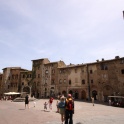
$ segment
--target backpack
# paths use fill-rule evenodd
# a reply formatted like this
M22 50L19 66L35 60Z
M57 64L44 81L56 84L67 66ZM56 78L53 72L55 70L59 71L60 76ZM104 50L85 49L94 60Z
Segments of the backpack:
M58 105L59 108L64 108L65 106L65 102L60 102Z
M67 106L68 110L73 110L73 100L70 98L71 99L67 100Z

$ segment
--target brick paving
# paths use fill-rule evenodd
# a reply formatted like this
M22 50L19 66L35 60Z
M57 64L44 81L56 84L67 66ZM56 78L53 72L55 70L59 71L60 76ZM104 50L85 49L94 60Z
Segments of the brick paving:
M47 110L49 111L44 112L44 107L43 105L45 101L48 101L48 99L42 99L34 101L36 102L36 107L33 106L33 102L30 102L30 108L28 109L26 108L25 110L24 102L18 102L4 101L0 101L0 124L61 124L60 114L58 113L56 113L56 100L54 100L53 105L53 110L51 111ZM75 101L75 113L73 117L74 123L75 124L124 124L124 108L121 108L115 107L99 104L95 104L95 106L92 105L92 103L89 103L81 101Z

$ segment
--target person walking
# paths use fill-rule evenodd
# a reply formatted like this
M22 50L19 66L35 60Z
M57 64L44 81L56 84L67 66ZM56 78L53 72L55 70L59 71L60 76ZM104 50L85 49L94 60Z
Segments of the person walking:
M59 106L58 108L59 101L57 99L56 105L57 109L56 113L59 113Z
M29 99L28 95L26 95L25 100L25 110L27 105L28 109L29 109Z
M65 117L65 97L61 97L60 100L59 104L58 102L59 113L61 114L61 118L62 124L64 123Z
M34 100L33 104L35 108L36 106L36 102Z
M74 101L71 94L68 94L68 95L65 101L65 124L73 124L73 120L74 108Z
M109 106L111 106L111 99L109 99Z
M94 97L91 97L92 103L94 107Z
M50 97L49 102L49 106L50 112L52 109L52 107L53 99L54 98Z

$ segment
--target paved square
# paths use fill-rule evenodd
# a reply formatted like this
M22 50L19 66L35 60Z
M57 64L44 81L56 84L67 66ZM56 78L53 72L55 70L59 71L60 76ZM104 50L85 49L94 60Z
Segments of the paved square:
M24 102L18 102L4 101L0 101L0 124L61 124L61 120L60 115L59 113L56 113L56 100L54 100L53 105L53 110L51 111L47 110L49 111L44 112L44 107L43 105L45 101L48 102L48 99L41 99L35 101L36 103L36 107L33 106L33 102L30 102L30 108L25 108ZM124 124L124 108L121 108L104 105L99 104L95 104L95 106L92 106L92 103L89 103L81 101L75 101L75 113L73 117L74 123L75 124Z

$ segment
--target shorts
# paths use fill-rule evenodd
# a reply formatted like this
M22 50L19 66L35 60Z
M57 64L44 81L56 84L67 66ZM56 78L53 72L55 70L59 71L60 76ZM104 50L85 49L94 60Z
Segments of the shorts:
M60 108L59 114L60 113L61 114L65 114L65 108Z

